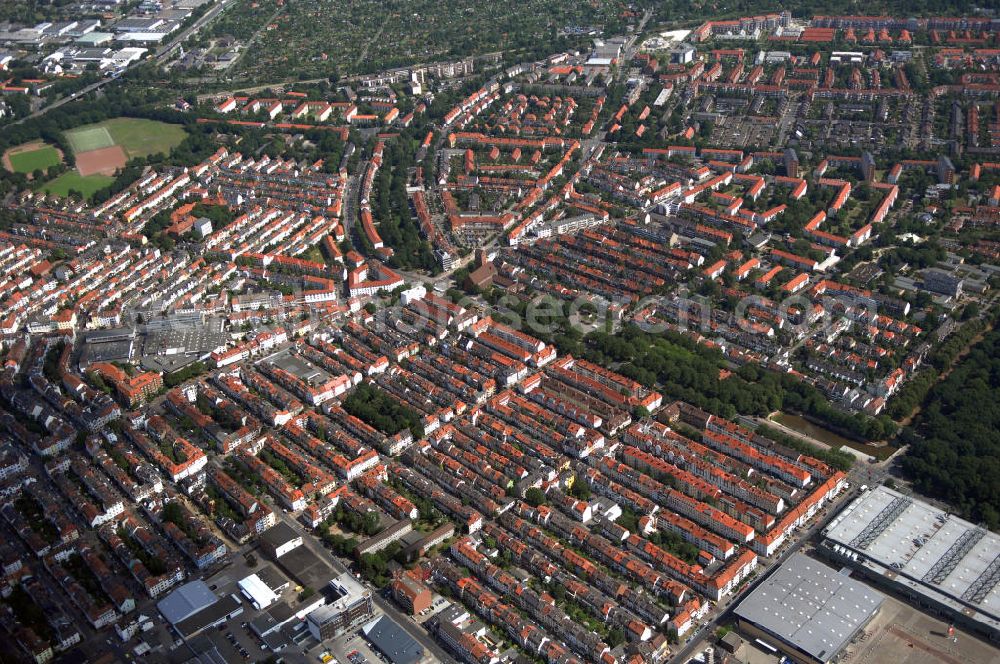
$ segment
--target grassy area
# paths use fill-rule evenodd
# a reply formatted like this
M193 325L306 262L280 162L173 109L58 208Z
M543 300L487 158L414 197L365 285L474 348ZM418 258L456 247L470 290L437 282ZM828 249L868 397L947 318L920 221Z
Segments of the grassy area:
M343 402L343 408L349 413L390 436L394 435L405 428L409 428L415 439L424 436L419 414L374 384L363 383L353 390Z
M8 155L13 172L31 174L35 169L40 169L44 170L61 162L60 156L58 152L54 147L48 145L40 144L37 148L11 153Z
M323 264L328 262L318 245L313 245L299 256L301 259L308 260Z
M143 157L159 153L166 153L185 139L187 133L182 126L150 120L134 118L114 118L103 122L74 129L66 132L66 136L76 153L118 145L124 150L128 158Z
M98 175L82 176L73 170L43 184L40 188L43 191L63 197L69 196L69 190L75 190L87 199L97 191L111 184L115 179L111 176Z
M183 141L187 134L183 127L178 125L143 119L129 118L116 118L102 123L108 129L115 143L123 148L129 158L142 157L159 153L166 153Z
M115 144L108 130L103 124L92 125L78 128L66 132L65 135L75 153L79 153L113 146Z

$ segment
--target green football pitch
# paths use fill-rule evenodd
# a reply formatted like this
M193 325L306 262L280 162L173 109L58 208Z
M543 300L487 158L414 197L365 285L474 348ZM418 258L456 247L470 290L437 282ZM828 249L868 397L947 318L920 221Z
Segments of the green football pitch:
M101 125L86 127L65 132L66 137L73 149L74 153L79 153L114 146L115 142L107 128Z
M145 119L144 118L116 118L66 131L65 134L75 154L117 145L124 150L127 158L144 157L154 154L167 153L174 147L182 142L187 135L184 126Z
M13 171L19 173L31 173L38 168L44 170L52 166L58 164L61 160L58 151L51 146L43 145L35 149L12 153L8 156Z

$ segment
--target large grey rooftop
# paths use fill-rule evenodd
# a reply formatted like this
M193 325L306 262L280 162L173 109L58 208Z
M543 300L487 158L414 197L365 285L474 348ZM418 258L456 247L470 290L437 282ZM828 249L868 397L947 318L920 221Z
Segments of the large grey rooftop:
M739 604L735 611L736 615L760 627L820 661L828 661L841 651L861 626L867 623L882 604L884 596L873 589L803 554L796 554L788 559Z
M416 664L423 658L424 652L423 647L397 623L387 616L383 616L362 628L366 638L394 664Z
M157 603L157 607L167 620L172 624L176 624L215 603L218 598L203 580L196 580L180 586Z
M862 495L841 512L824 531L828 540L926 586L995 619L1000 615L1000 536L950 514L927 503L881 486Z

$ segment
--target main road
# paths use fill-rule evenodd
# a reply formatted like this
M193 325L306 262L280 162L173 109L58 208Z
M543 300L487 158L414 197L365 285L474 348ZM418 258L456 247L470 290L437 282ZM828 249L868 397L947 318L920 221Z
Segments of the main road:
M236 0L217 0L216 4L203 15L186 28L182 30L171 40L157 49L152 59L158 64L162 63L187 39L213 20L231 3ZM31 114L13 123L19 124L29 119L40 117L49 111L81 98L114 82L116 77L106 77L79 90L65 97L59 99L43 107Z

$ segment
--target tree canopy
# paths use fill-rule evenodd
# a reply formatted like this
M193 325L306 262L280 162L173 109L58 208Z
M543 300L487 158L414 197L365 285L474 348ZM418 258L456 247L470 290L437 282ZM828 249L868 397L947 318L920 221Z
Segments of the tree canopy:
M416 438L424 436L419 414L404 405L395 397L388 394L376 386L362 382L343 402L344 410L388 435L394 435L407 427Z
M1000 430L1000 332L992 331L974 347L947 378L932 389L927 402L913 427L904 431L900 438L910 445L909 452L902 460L902 468L917 490L950 503L960 515L985 523L991 530L1000 527L1000 440L996 432Z
M886 416L875 418L845 412L832 406L818 389L790 374L769 371L752 364L744 365L739 371L724 378L720 370L726 366L721 353L674 332L655 335L644 332L634 325L626 325L621 334L613 335L602 332L593 332L586 337L586 358L602 364L621 363L616 366L617 371L649 387L660 386L670 398L679 398L715 414L731 419L740 414L764 416L777 410L789 410L813 417L839 432L862 441L883 439L896 433L895 424Z

